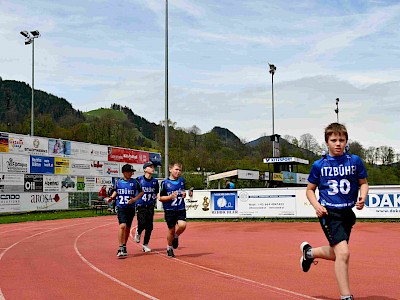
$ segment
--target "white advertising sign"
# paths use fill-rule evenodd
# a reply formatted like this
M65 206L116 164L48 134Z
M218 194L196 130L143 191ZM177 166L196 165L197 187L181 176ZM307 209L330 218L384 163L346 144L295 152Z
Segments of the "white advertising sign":
M94 177L85 177L84 179L85 187L85 191L92 192L97 192L100 191L96 189L96 178Z
M91 160L104 161L108 161L108 147L103 145L98 145L90 144L90 148L91 148L90 152L91 156Z
M30 173L30 160L29 162L30 157L29 156L21 155L3 154L3 165L2 170L3 172L14 173Z
M71 157L76 159L91 160L91 156L92 146L91 144L84 143L71 141Z
M74 192L76 191L77 179L75 175L69 176L71 175L66 175L68 176L61 176L61 191Z
M187 217L190 218L209 218L216 217L211 214L210 191L208 190L195 190L192 197L189 197L189 193L187 191L186 196L185 202Z
M121 171L120 173L121 167L120 163L114 162L104 162L104 164L103 168L104 174L102 174L106 176L117 177L121 177L122 175Z
M104 162L102 161L94 161L92 160L90 164L90 175L96 176L100 176L104 175Z
M75 159L70 159L70 174L73 175L90 175L91 171L91 166L90 161L81 160Z
M238 178L241 179L248 179L259 180L259 171L247 170L238 170Z
M294 217L296 214L296 194L294 190L262 189L255 189L253 190L242 190L238 192L238 210L239 216L254 217Z
M36 155L40 155L44 156L48 155L48 139L43 138L39 137L35 137L25 136L24 139L24 152L25 154Z
M9 153L19 154L23 154L24 152L24 137L22 136L17 135L13 134L9 134Z
M59 210L68 209L68 193L0 193L0 212L17 212L24 211L47 210Z
M46 192L60 192L61 190L61 176L51 175L43 175L43 191Z
M1 173L0 176L0 192L11 192L9 193L16 192L24 192L24 176L23 174L19 174Z

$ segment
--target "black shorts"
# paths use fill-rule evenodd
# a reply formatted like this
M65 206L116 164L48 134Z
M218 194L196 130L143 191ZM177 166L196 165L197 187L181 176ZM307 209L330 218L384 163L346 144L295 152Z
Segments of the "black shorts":
M117 211L117 215L119 223L120 224L126 223L127 227L131 227L133 219L135 215L135 208L133 207L129 207L121 208L123 207L118 207Z
M165 220L169 229L174 228L178 221L179 220L186 221L186 210L184 209L182 210L165 210Z
M355 214L351 208L341 209L333 209L327 208L328 214L320 218L319 219L320 224L328 240L331 247L345 240L349 242L351 232L352 228L356 221Z

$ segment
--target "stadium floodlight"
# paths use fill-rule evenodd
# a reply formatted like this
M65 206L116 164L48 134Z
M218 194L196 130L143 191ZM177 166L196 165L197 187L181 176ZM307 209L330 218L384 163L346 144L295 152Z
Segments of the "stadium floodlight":
M40 33L38 30L34 30L29 32L27 31L21 31L20 34L24 36L26 38L25 41L25 45L33 44L32 45L32 86L31 107L31 136L35 135L34 134L34 39L40 37Z
M19 33L25 37L25 38L29 38L29 36L30 36L28 31L22 31Z
M275 138L274 121L274 79L273 81L276 68L274 64L267 63L269 64L269 72L272 76L272 126L273 144L273 157L275 157Z
M34 38L35 36L35 38L40 36L40 32L38 30L35 30L30 32L31 33Z

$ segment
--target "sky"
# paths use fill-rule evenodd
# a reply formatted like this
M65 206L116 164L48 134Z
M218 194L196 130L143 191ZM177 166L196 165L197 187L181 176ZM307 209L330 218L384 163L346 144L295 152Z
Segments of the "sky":
M350 140L359 142L364 148L390 146L400 154L400 30L400 1L381 0L343 1L310 1L248 0L244 1L210 0L169 0L168 5L168 116L178 127L189 128L195 125L205 134L215 126L227 128L244 141L250 141L274 133L299 138L308 132L322 145L324 129L329 123L339 121L347 126ZM159 0L80 1L16 0L0 0L0 75L3 80L16 80L32 84L32 45L25 45L21 30L40 30L41 36L34 41L35 77L35 88L66 99L74 108L85 112L116 103L131 108L134 113L156 124L165 119L165 1ZM274 64L277 68L273 79L274 101L272 101L272 79L268 63ZM337 97L339 113L335 113Z

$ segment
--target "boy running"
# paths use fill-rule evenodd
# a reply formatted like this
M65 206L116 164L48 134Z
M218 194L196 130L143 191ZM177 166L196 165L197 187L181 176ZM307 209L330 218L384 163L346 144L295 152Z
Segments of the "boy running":
M310 204L314 207L322 228L330 245L314 248L305 241L301 245L302 256L300 261L303 272L307 272L315 259L319 258L334 261L334 268L341 299L350 300L354 299L350 291L349 276L348 272L350 252L348 244L352 227L357 219L352 209L354 205L359 210L363 209L368 192L367 173L364 164L360 157L345 152L345 147L348 141L348 134L345 126L338 123L332 123L325 128L325 141L330 153L313 163L308 179L309 183L305 192ZM318 201L315 192L318 187L319 193Z
M151 252L151 250L148 246L153 228L153 223L154 209L159 191L159 185L157 180L151 176L154 174L155 168L153 162L149 161L143 165L144 175L137 178L144 192L143 196L138 200L136 202L136 207L138 227L137 227L135 235L135 242L140 243L141 234L145 229L145 233L142 248L143 252Z
M132 223L135 213L135 201L141 198L144 193L138 181L132 177L134 171L133 167L129 164L125 164L122 168L123 177L116 182L114 191L111 197L110 196L111 200L116 199L117 214L119 225L118 238L119 244L119 248L117 252L117 257L122 258L128 255L126 247L127 240L128 240Z
M161 184L159 198L162 203L163 201L163 207L165 215L165 220L168 226L167 241L167 254L170 258L175 257L173 249L178 248L179 244L178 238L186 230L186 209L184 200L186 195L184 178L180 177L182 170L182 164L177 162L169 164L169 170L170 174L169 178L164 180Z

